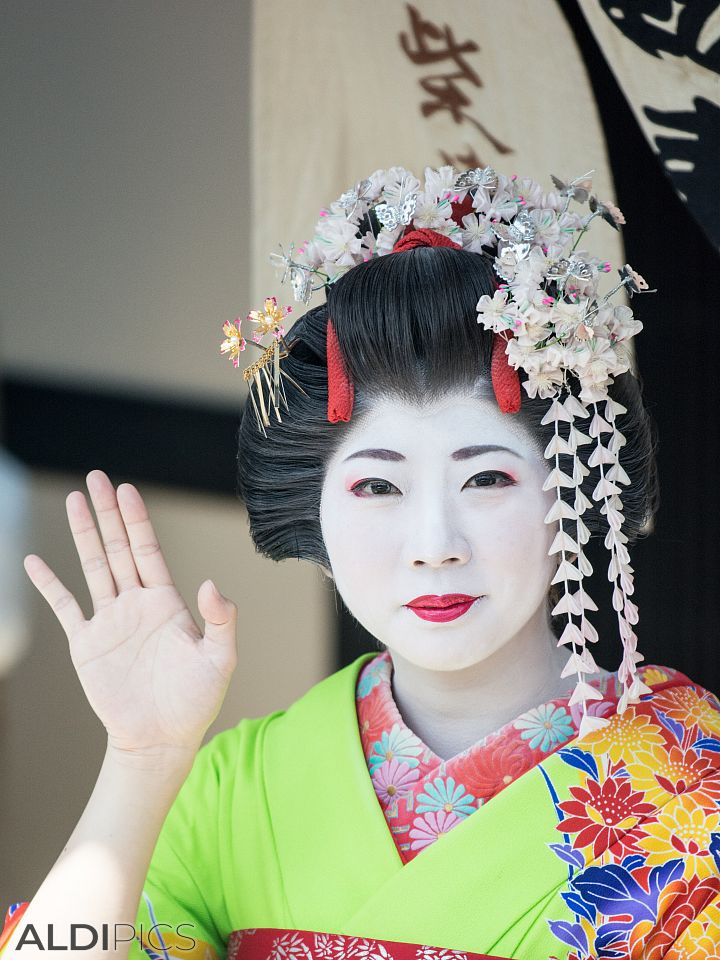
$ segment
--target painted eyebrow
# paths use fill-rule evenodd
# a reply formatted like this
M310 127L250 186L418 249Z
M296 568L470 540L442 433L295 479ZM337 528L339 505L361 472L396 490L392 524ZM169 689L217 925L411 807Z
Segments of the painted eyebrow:
M499 445L488 444L486 445L475 445L462 448L453 452L451 458L457 461L462 461L488 453L499 452L506 452L520 459L524 459L520 454L509 448ZM383 448L368 448L351 453L343 462L358 458L365 458L389 461L403 461L407 458L399 452Z

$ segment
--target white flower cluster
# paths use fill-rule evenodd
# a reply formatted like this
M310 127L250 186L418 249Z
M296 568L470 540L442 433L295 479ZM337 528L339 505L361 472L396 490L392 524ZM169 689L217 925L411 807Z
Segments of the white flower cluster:
M314 290L328 285L357 264L389 253L405 231L426 228L446 236L462 248L492 257L501 283L493 296L482 296L477 305L478 323L507 338L508 363L526 373L524 388L529 396L549 399L557 395L570 372L580 380L582 402L602 401L613 378L629 369L627 342L643 328L627 305L610 305L609 298L623 285L633 294L648 290L645 281L626 264L614 289L600 298L598 281L611 265L578 249L579 242L593 220L600 217L616 229L625 222L619 208L592 195L590 174L566 183L553 176L553 190L548 192L532 179L504 176L487 167L458 173L451 165L425 169L424 183L403 167L375 171L320 212L313 237L293 254L271 257L290 276L297 299L308 303ZM569 209L572 201L589 207L585 214Z
M286 268L290 266L325 285L331 283L352 267L373 257L388 254L406 229L431 229L450 238L461 247L479 253L497 245L498 239L493 228L496 223L510 223L528 203L539 209L560 210L566 201L558 194L544 194L533 181L504 178L488 167L459 173L450 164L436 169L426 167L422 188L418 177L399 165L386 170L377 170L348 190L321 212L312 238L291 257L272 255L275 260ZM568 226L576 221L564 214L555 229L539 217L539 228L550 236L554 229L559 237L561 226ZM467 200L467 212L453 218L457 206ZM296 299L309 301L309 292Z
M458 174L451 165L435 170L426 167L424 189L412 173L401 167L376 171L347 191L327 209L322 210L312 239L294 257L297 264L307 268L326 283L332 282L352 267L373 257L390 253L397 240L412 222L413 229L430 228L462 244L461 229L452 219L452 199L465 196L469 190L459 191L453 187ZM375 212L371 228L361 232L361 224L371 209Z
M595 402L606 398L607 389L614 377L630 369L627 342L642 329L642 324L634 318L632 310L626 305L599 304L595 298L555 299L539 288L527 299L515 300L510 289L496 290L494 297L482 296L478 304L479 321L487 328L509 336L506 352L510 366L526 371L527 377L523 384L528 396L549 399L557 395L571 371L581 384L580 399L584 402Z
M610 297L625 285L632 294L647 291L647 283L627 265L620 272L620 282L604 296L599 295L600 278L611 269L609 264L578 249L578 244L592 221L599 216L615 228L625 221L619 209L610 203L602 203L588 193L592 183L587 176L567 184L553 177L558 193L543 194L539 185L531 181L513 181L522 192L523 208L512 217L490 226L497 239L495 270L504 281L492 297L484 295L477 304L478 320L484 327L507 337L507 360L514 369L522 369L528 375L523 384L528 396L549 399L558 395L570 372L580 381L580 400L593 403L604 399L614 377L631 369L627 344L642 328L629 306L609 304ZM589 201L590 212L584 216L568 209L572 199L581 203Z

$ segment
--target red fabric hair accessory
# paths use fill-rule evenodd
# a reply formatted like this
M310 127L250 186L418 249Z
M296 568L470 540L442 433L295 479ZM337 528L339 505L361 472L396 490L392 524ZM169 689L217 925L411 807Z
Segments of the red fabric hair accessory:
M346 422L351 419L354 397L354 388L342 355L332 319L328 319L327 328L327 341L326 345L328 373L328 408L327 419L331 422Z
M493 388L501 413L518 413L521 407L521 396L519 376L517 371L509 365L505 352L508 340L514 337L512 333L508 332L507 338L498 333L494 334L491 364L491 377Z
M439 246L452 247L461 249L461 245L456 243L448 237L431 229L423 228L410 231L401 236L393 247L392 252L400 252L418 247L430 247Z

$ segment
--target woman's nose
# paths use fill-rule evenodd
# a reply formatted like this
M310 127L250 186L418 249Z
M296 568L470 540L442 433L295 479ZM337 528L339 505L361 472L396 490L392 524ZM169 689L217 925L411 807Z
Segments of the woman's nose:
M408 517L405 550L406 562L415 567L421 566L438 567L445 565L460 565L468 562L471 554L470 546L459 525L457 511L449 504L435 502L424 505Z

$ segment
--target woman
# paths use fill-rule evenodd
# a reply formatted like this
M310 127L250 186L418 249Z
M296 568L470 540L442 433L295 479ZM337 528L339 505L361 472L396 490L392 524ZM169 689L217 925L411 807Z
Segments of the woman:
M424 189L406 170L375 171L323 213L312 245L282 262L304 302L318 277L327 288L327 304L306 312L285 342L281 312L272 299L248 317L271 343L245 373L252 390L240 431L239 480L255 544L267 557L308 559L330 575L351 612L383 646L324 680L286 711L243 721L197 751L235 669L235 607L206 581L197 595L206 630L201 633L175 589L138 491L93 470L87 481L100 532L80 491L67 497L68 517L96 611L90 622L40 557L26 557L26 572L57 614L88 699L108 731L108 750L94 791L73 836L29 906L14 911L5 936L26 955L39 947L33 936L51 923L68 938L75 921L84 956L105 956L110 947L140 957L463 957L583 960L596 957L711 958L720 948L720 705L713 695L670 667L638 666L628 544L651 517L655 494L650 427L623 346L639 328L627 307L612 307L597 291L603 263L578 252L577 243L593 218L618 224L620 212L589 195L589 183L560 184L553 193L488 171L427 170ZM605 540L624 654L615 674L597 668L588 646L595 641L583 546L592 532ZM222 346L237 362L246 345L237 324ZM626 267L620 283L637 293L648 285ZM590 202L590 214L571 213L571 199Z

